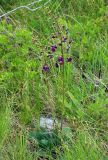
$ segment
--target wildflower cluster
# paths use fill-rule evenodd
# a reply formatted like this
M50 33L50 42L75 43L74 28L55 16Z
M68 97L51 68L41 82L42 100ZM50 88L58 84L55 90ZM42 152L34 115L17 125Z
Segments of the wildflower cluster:
M51 62L52 62L54 67L58 68L63 65L64 65L65 61L66 63L70 63L72 62L71 49L71 45L73 41L70 37L69 34L69 29L63 26L61 27L61 32L57 32L52 35L51 36L49 40L49 45L48 43L47 50L45 51L47 54L46 58L47 57L48 58L47 61L45 57L45 62L42 68L42 71L45 72L49 72L51 69L50 63ZM50 62L49 61L50 60Z

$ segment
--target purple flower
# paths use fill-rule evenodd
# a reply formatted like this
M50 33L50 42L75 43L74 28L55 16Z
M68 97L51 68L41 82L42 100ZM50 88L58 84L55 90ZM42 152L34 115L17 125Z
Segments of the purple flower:
M59 58L58 56L58 61L61 66L64 62L64 59L61 55Z
M54 52L55 52L56 48L55 50L55 47L51 47L51 51Z
M52 45L51 47L51 51L54 52L55 52L55 51L57 47L56 45Z
M43 67L43 72L49 72L49 66L45 65Z
M71 62L72 60L71 56L70 58L69 56L67 59L67 62Z

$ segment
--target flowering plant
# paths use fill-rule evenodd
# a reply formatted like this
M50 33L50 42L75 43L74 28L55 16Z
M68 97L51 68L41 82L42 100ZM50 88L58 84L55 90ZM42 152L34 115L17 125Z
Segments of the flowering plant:
M50 90L50 88L48 85L48 77L51 77L57 75L57 76L60 75L62 80L62 99L62 109L61 124L61 128L62 130L63 118L64 114L64 110L65 90L65 67L69 66L72 62L71 48L73 40L72 39L70 36L69 31L69 29L64 26L60 27L61 32L56 32L52 34L49 40L48 46L45 48L45 52L41 52L43 53L43 59L44 59L42 67L42 71L44 79L45 84L47 85L48 89L49 90ZM50 97L50 91L49 92L48 90L49 95L49 99Z

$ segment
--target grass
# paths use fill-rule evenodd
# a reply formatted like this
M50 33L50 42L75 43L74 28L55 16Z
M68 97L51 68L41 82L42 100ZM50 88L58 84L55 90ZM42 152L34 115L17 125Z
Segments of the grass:
M60 160L108 160L108 75L108 51L107 38L108 34L107 9L107 2L103 0L89 0L86 2L83 0L70 1L68 2L64 0L60 2L57 0L55 2L51 2L48 6L34 12L31 12L24 9L16 12L10 15L10 19L3 18L0 23L0 104L0 160L30 160L47 159L51 160L55 159ZM59 120L62 121L65 131L61 131L59 125L57 129L57 133L62 143L59 147L53 144L53 149L49 150L47 147L46 151L39 147L37 140L31 142L28 137L30 132L36 132L40 131L39 120L41 115L50 116ZM65 28L69 28L69 37L73 39L69 54L66 51L66 46L58 47L54 53L54 57L52 60L47 57L49 51L49 47L53 44L58 44L59 38L55 39L51 39L51 35L61 31L65 37ZM7 11L19 5L27 4L27 1L22 0L17 2L11 1L7 4L2 1L0 2L1 8ZM64 66L64 70L62 64L58 69L54 66L61 54L65 59L68 57L72 57L72 62L68 64L65 60ZM42 69L44 65L48 65L50 69L50 73L43 73ZM46 144L45 138L41 141Z

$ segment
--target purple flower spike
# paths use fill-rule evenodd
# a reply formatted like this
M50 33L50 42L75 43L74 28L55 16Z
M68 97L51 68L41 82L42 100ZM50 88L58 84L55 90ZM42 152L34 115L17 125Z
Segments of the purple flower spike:
M49 67L46 65L44 65L43 68L43 72L49 72Z
M59 58L58 56L58 61L61 66L64 62L64 60L62 56L60 56Z
M70 58L69 56L67 59L67 62L71 62L72 60L71 56Z

